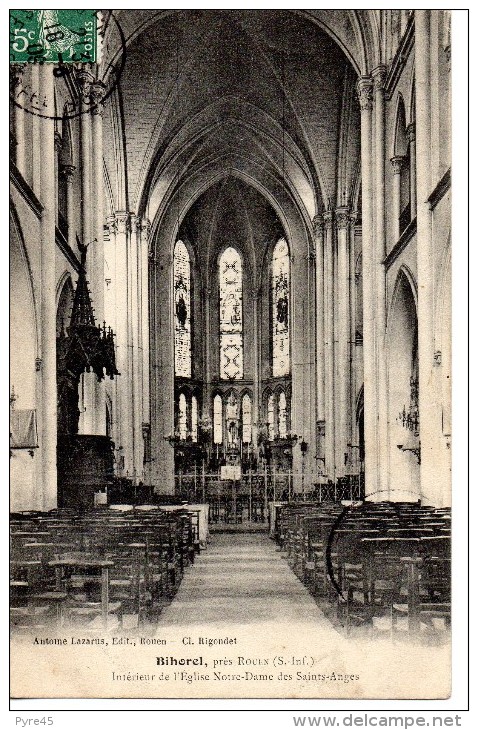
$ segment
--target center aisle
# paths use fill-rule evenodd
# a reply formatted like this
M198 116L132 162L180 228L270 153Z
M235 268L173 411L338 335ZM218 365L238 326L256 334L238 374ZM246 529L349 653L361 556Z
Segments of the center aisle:
M179 590L171 605L164 610L160 617L158 629L174 624L191 626L199 624L223 629L231 625L245 625L276 622L286 623L300 630L322 629L339 636L328 619L326 619L307 590L290 569L285 558L285 553L278 552L278 547L264 534L243 533L221 534L215 533L207 549L197 558L193 567L186 572Z
M155 646L156 670L169 677L160 687L164 697L239 697L406 698L445 697L449 691L448 675L437 672L430 674L430 667L446 667L449 660L449 646L420 646L381 640L374 646L367 636L348 638L335 628L290 568L285 557L265 533L214 533L208 546L187 570L177 594L170 605L161 613L152 642Z

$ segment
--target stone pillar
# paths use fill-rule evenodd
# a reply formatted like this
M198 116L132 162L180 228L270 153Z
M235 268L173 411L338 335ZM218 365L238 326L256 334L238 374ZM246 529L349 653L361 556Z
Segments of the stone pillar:
M205 312L204 319L204 348L203 352L204 362L205 384L203 394L203 413L207 413L213 423L213 417L211 395L211 365L210 356L211 308L210 302L211 290L209 283L209 272L205 271L205 277L207 282L202 291Z
M105 295L105 313L108 323L112 328L115 334L115 339L114 337L116 365L120 375L111 381L110 392L111 392L113 409L112 436L115 446L116 474L119 476L121 472L120 459L123 455L122 451L117 451L121 445L121 432L120 383L123 379L123 375L119 365L118 342L118 315L116 303L117 297L116 249L116 241L117 227L115 215L111 215L106 218L107 232L103 239L108 242L109 262L109 269L108 274L109 286L108 295Z
M393 174L392 206L392 219L393 223L392 234L392 241L394 245L399 240L400 234L400 204L401 182L401 172L405 158L402 156L394 156L390 161L392 166Z
M140 286L141 300L140 355L141 381L142 403L142 418L144 424L150 424L150 373L149 342L150 329L149 316L149 257L151 230L151 224L147 219L143 218L140 223L140 230L139 253L140 263L139 267L141 274Z
M441 425L434 386L433 358L434 352L434 340L433 273L430 269L430 265L433 260L432 214L428 200L432 188L431 171L431 113L430 88L431 84L430 51L430 10L415 10L416 107L416 164L417 186L417 267L418 291L419 400L421 460L420 476L421 482L421 496L425 503L439 504L443 502L444 496L443 490L448 487L448 475L436 473L435 462L439 465L439 433Z
M94 287L94 248L96 244L93 240L96 234L95 217L93 205L92 171L92 126L90 108L90 96L91 88L94 78L88 70L82 68L77 74L80 97L80 113L79 117L80 129L80 150L81 202L80 207L82 244L88 246L87 263L87 277L92 295L92 303L96 319L96 301ZM80 410L79 429L79 434L95 434L96 390L96 374L84 372L81 377L79 406Z
M259 338L260 319L260 308L261 288L254 288L252 292L253 306L253 326L254 370L252 416L252 438L254 445L257 445L257 427L253 424L257 424L259 420L259 404L261 388L260 367L260 356L261 342Z
M174 478L174 447L168 438L174 434L174 345L172 339L173 321L171 268L173 264L173 253L169 236L159 229L157 233L158 238L155 242L155 268L153 274L155 282L154 300L151 305L155 312L153 341L152 366L155 370L154 393L151 393L155 409L151 426L153 438L154 458L153 470L157 492L163 494L174 494L175 489Z
M324 340L325 352L325 470L329 479L335 482L335 460L334 443L335 439L334 428L335 419L334 414L334 332L334 251L333 236L332 215L331 211L326 211L323 216L325 230L324 251L324 322L325 336Z
M41 455L43 488L42 499L42 510L48 510L57 506L57 468L56 464L57 442L57 389L56 358L56 283L55 260L56 252L55 229L56 204L55 191L55 181L52 172L55 160L54 137L54 120L45 117L41 119L40 138L42 159L41 172L41 200L43 208L41 219L41 243L40 247L41 265L41 373L42 387L41 410ZM54 81L52 69L48 63L39 69L40 92L49 104L49 110L53 117Z
M139 282L139 268L140 260L138 248L138 222L134 214L130 212L130 233L128 243L128 311L129 326L128 337L129 365L132 383L132 404L133 450L134 451L132 477L135 484L142 478L143 464L142 409L139 342L141 322L141 312Z
M345 457L348 451L349 397L350 385L350 357L349 353L350 323L349 272L349 210L345 206L335 210L335 216L337 228L337 273L336 277L337 299L336 346L336 392L335 403L336 437L335 447L337 476L343 476L346 470Z
M316 400L317 406L316 410L317 428L317 458L323 458L323 445L322 441L324 433L325 417L325 354L324 321L325 310L324 303L324 225L322 215L316 215L313 220L313 229L315 245L315 288L316 300L315 304L316 318ZM323 463L319 462L319 468L323 471Z
M306 337L304 359L304 391L305 401L308 405L308 413L307 434L308 447L305 460L306 471L305 478L306 489L312 489L316 480L317 470L316 454L317 434L316 401L316 373L315 350L315 326L316 322L315 309L316 300L315 289L315 243L311 240L308 245L307 263L308 271L308 288L305 306L304 320L306 329Z
M375 357L375 267L372 194L373 196L372 159L372 130L373 84L369 77L362 77L358 83L358 93L361 112L361 161L362 183L362 261L363 297L363 320L364 394L365 469L365 481L366 495L372 499L377 499L377 422L376 415L377 409L376 386L377 375Z
M374 94L375 146L374 154L375 170L375 208L374 212L375 232L374 252L375 256L375 303L376 349L377 396L378 438L377 451L378 499L388 498L389 477L388 451L388 393L386 351L386 309L387 305L386 286L386 271L383 262L386 256L385 191L385 93L386 71L385 66L378 66L372 73Z
M355 403L357 391L357 366L356 364L357 352L355 344L356 328L356 301L355 246L355 226L357 218L357 213L353 212L349 217L349 248L348 252L349 292L349 355L350 365L349 402L349 409L350 419L347 438L349 472L356 474L358 471L358 451L356 447L358 444L358 433L356 427L356 416Z
M23 108L15 103L14 110L15 153L15 160L16 166L20 173L25 177L25 113ZM23 75L26 64L19 63L10 65L10 70L12 75L11 80L15 100L21 105L22 103L22 97Z
M55 153L54 160L54 172L53 170L55 185L55 199L56 203L55 210L55 223L57 227L59 224L59 190L60 176L62 172L60 165L60 157L62 146L62 138L61 134L57 131L55 131L54 142Z
M96 82L91 85L90 96L92 122L92 198L93 208L91 212L93 216L92 238L97 240L92 244L89 263L89 274L97 324L101 325L105 318L104 303L105 275L104 266L105 257L104 240L104 212L103 208L104 200L103 151L103 129L102 114L103 108L101 104L106 88L102 82ZM95 434L104 435L106 431L106 398L105 381L94 380L94 411L93 426Z
M411 122L407 129L407 137L409 144L409 168L410 198L410 210L411 220L415 219L417 212L416 167L416 145L415 122Z
M32 116L32 182L33 191L40 200L42 196L41 183L41 169L43 165L41 155L41 138L40 125L43 119L37 115ZM30 72L32 93L40 94L40 64L32 63Z
M121 471L121 476L131 476L133 472L133 434L132 411L132 373L130 367L128 329L128 308L127 303L128 281L128 265L127 252L130 229L130 219L128 213L122 211L116 213L114 220L115 238L115 268L116 272L115 293L116 327L116 345L117 367L120 375L117 379L117 411L119 419L119 437L116 447L121 449L119 453L124 459L124 467Z

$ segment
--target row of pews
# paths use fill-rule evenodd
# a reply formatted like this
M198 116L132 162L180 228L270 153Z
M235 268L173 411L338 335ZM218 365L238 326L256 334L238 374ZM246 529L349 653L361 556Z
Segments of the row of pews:
M301 503L277 504L273 510L274 520L271 531L295 573L322 604L326 613L349 633L357 627L366 627L374 636L382 635L393 638L400 633L409 637L430 637L431 641L443 639L450 625L451 603L451 516L449 508L433 508L414 503L383 502L377 503Z
M199 512L181 508L161 508L153 507L139 507L125 511L97 509L82 513L59 508L46 513L28 512L10 515L10 622L13 633L30 633L46 629L58 629L80 627L84 630L103 631L144 627L149 623L153 624L162 608L170 602L177 590L186 568L191 565L200 549Z

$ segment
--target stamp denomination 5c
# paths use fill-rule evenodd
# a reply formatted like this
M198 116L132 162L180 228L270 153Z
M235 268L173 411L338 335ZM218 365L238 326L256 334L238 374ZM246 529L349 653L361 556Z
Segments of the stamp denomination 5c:
M10 10L10 63L48 62L53 63L93 63L98 61L98 52L97 11L91 10Z

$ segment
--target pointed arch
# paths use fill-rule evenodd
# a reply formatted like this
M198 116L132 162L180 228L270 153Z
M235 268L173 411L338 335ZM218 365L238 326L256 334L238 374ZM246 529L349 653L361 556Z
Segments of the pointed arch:
M57 338L69 325L73 303L74 291L70 272L65 272L61 278L57 290L57 305L56 326Z
M390 498L394 501L415 501L419 498L420 470L416 453L419 445L418 404L419 383L418 378L418 323L416 289L411 272L403 265L398 272L388 314L386 346L387 351L389 442L388 456L389 462L389 482Z
M399 92L397 99L393 143L393 147L391 156L405 156L407 153L407 140L406 136L407 120L404 101L402 96Z

